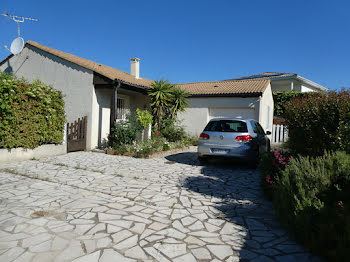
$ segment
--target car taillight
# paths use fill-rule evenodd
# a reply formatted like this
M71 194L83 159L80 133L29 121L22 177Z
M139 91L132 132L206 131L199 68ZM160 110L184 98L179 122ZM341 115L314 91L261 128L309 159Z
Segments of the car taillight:
M237 136L235 140L239 142L247 142L252 141L253 137L249 135L245 135L241 136Z
M211 137L207 134L203 133L200 134L200 139L207 140L211 139L209 138Z

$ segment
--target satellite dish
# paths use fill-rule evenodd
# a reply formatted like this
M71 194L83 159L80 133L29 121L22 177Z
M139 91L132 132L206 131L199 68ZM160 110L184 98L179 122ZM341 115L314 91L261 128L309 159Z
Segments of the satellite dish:
M24 45L24 41L23 38L19 37L15 38L11 44L10 48L10 52L15 55L19 54L23 49Z

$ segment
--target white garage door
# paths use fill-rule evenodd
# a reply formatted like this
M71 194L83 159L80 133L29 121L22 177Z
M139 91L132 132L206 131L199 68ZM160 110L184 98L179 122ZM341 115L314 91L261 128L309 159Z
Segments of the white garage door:
M217 108L209 108L209 117L210 119L215 118L245 118L254 119L254 109L250 108L221 108L215 107Z

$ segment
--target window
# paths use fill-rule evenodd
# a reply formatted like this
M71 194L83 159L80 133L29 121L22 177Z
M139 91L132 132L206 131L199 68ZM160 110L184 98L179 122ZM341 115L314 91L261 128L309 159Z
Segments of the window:
M117 98L117 119L120 120L125 119L126 115L125 99L121 98Z
M204 131L227 132L248 132L246 123L241 121L231 120L220 120L218 121L210 121L205 128Z
M261 125L259 124L261 123L256 122L257 127L259 131L259 134L265 134L265 132Z
M251 121L252 126L253 128L253 132L257 134L265 134L264 130L263 129L259 123L254 121Z

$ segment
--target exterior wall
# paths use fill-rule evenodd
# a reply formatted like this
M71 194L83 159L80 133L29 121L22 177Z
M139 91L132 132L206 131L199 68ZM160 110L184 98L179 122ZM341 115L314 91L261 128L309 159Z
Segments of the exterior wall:
M271 86L272 84L272 92L281 91L290 91L291 89L291 81L290 79L288 80L276 80L272 81ZM295 90L297 92L315 92L320 91L314 87L313 87L310 85L302 83L301 82L297 80L293 80L293 90Z
M316 92L320 90L317 90L314 88L308 85L301 85L301 92Z
M272 131L273 120L274 110L274 103L272 94L271 85L269 85L264 92L261 97L260 102L260 109L259 122L266 132L267 131Z
M178 113L178 118L182 123L187 131L190 135L197 136L201 133L208 122L210 118L209 113L209 108L238 108L242 110L254 110L254 119L259 120L259 109L260 103L258 97L246 97L248 98L240 97L193 97L188 100L190 105L185 112Z
M34 149L14 148L15 149L0 149L0 163L5 163L14 162L32 159L33 158L38 158L66 154L67 152L67 144L65 143L64 143L56 145L52 144L43 145L38 147Z
M20 54L12 57L0 66L0 71L4 71L8 73L12 72L18 77L23 77L30 81L32 81L38 78L43 82L62 92L64 96L66 117L68 122L72 122L78 118L87 115L88 119L87 149L92 149L92 130L93 124L92 99L94 95L93 76L93 72L84 68L57 57L31 46L26 46Z
M93 125L92 148L101 147L105 147L107 144L107 140L109 132L110 126L110 115L111 105L112 89L104 88L96 88L94 93L93 102L93 113L94 111ZM137 108L144 109L149 108L149 101L147 96L139 93L126 90L122 89L118 89L118 96L126 98L129 100L129 113L134 114Z
M276 80L271 82L271 86L272 92L283 91L291 91L291 81L289 80L278 81ZM293 82L293 86L294 90L298 89L297 83L294 80Z

